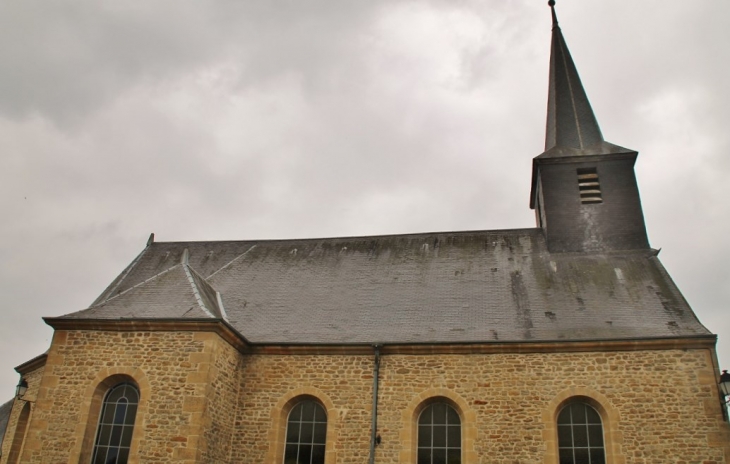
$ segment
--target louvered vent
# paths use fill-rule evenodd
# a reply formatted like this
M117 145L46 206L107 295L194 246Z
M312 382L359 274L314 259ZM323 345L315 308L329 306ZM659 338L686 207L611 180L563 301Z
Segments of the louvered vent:
M578 168L577 172L581 203L588 204L601 203L602 199L599 180L596 168Z

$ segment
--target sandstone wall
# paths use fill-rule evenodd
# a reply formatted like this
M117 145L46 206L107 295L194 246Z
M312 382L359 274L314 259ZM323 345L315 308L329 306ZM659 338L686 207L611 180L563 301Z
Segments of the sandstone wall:
M239 395L242 385L241 377L243 360L239 352L216 335L209 334L210 338L206 343L210 344L211 349L205 353L211 366L207 378L208 385L206 391L207 402L203 425L203 443L202 458L200 462L215 463L238 462L231 460L232 451L231 446L234 438L239 432L239 428L236 424L236 414L241 407Z
M26 403L25 399L30 401L30 416L32 416L34 407L32 402L36 400L39 387L44 371L44 367L40 367L22 376L28 383L28 389L22 400L15 400L13 406L6 430L4 439L2 443L2 451L0 459L0 464L5 464L9 462L11 457L16 458L22 450L23 440L17 433L23 434L23 432L17 430L18 423L21 413Z
M22 463L44 463L89 462L98 416L98 407L93 406L108 389L101 384L108 379L115 381L133 379L139 387L141 396L132 445L132 463L176 462L191 463L199 461L198 444L200 440L202 420L206 404L206 392L210 363L204 354L211 344L212 334L185 332L114 332L92 331L56 331L45 368L22 457Z
M133 463L281 463L287 413L301 398L317 398L328 412L327 464L367 462L369 449L373 371L373 355L259 354L242 355L213 332L146 332L56 331L45 369L29 377L31 399L36 398L21 463L87 463L98 417L94 398L119 379L131 378L139 385L142 396L132 445ZM589 401L602 414L607 444L606 449L610 464L703 463L726 463L730 433L719 406L712 349L670 349L608 352L420 355L388 354L381 357L378 432L383 440L376 450L376 464L415 463L416 420L421 407L436 397L451 403L460 413L463 423L464 464L557 464L555 418L564 401L577 396ZM14 411L9 429L13 428L19 409Z
M669 350L665 351L467 355L385 355L381 362L378 429L382 441L376 452L376 463L415 463L415 423L420 405L434 397L446 398L461 412L464 423L464 462L502 464L557 463L555 418L564 401L575 396L586 397L603 414L609 463L724 463L730 436L720 408L710 350ZM261 356L246 360L241 400L240 427L234 441L232 462L274 462L280 457L268 446L283 447L274 434L286 419L278 418L280 409L288 410L281 398L289 399L303 393L321 397L336 428L332 443L335 454L328 462L349 463L367 460L371 418L372 356Z
M264 463L283 462L284 433L286 426L286 414L301 396L314 396L322 402L328 412L328 440L327 463L339 462L344 463L367 462L369 449L372 393L372 356L304 355L260 355L250 357L244 361L243 377L237 435L234 437L232 463Z

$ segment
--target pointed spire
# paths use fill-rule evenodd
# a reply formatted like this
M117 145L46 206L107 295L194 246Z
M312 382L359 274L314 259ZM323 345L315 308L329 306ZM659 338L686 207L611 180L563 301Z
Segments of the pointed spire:
M557 17L554 6L555 6L555 0L549 0L548 3L551 9L552 21L553 28L554 28L558 27L558 22Z
M545 152L554 147L584 149L599 144L604 141L598 124L559 26L554 6L555 0L549 0L552 17L552 35L546 139Z

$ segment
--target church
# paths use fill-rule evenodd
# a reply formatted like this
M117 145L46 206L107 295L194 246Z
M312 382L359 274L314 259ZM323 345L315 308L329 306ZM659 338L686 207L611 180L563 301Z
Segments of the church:
M424 464L523 464L730 463L730 432L715 348L717 337L702 325L649 244L634 166L638 152L605 141L561 31L551 0L552 28L545 148L533 159L529 206L535 213L535 228L313 239L193 242L157 242L152 234L145 247L86 310L43 320L55 330L47 352L16 367L20 377L16 398L0 407L0 464L35 463L133 464L143 463Z

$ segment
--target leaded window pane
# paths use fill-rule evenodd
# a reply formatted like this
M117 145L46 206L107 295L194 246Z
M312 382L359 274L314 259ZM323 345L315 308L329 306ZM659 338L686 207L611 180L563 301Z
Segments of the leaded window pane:
M586 405L583 403L574 403L569 406L571 415L571 419L573 424L586 424L586 414L587 416Z
M419 447L423 447L425 449L431 447L431 427L426 425L419 425L418 441Z
M447 433L447 443L449 448L454 450L460 449L461 441L461 429L460 425L449 425Z
M599 423L599 425L590 425L588 428L588 439L592 446L597 447L603 447L603 432L602 427Z
M108 403L105 402L102 416L101 423L108 424L113 424L114 412L116 409L116 402L112 402Z
M91 464L127 464L139 397L139 393L136 387L129 383L122 383L112 388L106 395L102 405L92 457Z
M318 444L322 444L326 443L326 422L324 423L318 423L314 424L313 443Z
M440 425L434 425L432 429L432 444L433 448L446 448L446 426Z
M446 413L447 415L446 405L443 403L435 403L432 407L433 420L433 424L446 424Z
M558 436L559 442L561 446L565 446L572 445L572 430L570 425L558 425Z
M601 425L601 421L600 417L596 411L592 408L588 407L586 410L587 423L590 424L596 424Z
M287 434L286 443L297 443L299 438L300 423L289 421L287 429Z
M418 424L418 464L461 464L461 422L457 411L446 403L433 403L425 408L419 417Z
M318 403L311 400L306 400L295 405L288 417L285 449L284 464L324 464L327 420L325 409Z
M581 424L576 424L579 425L572 428L573 434L573 446L577 448L588 448L588 443L587 428Z
M590 460L589 461L589 456L588 449L586 448L574 448L574 452L575 460L576 463L582 463L589 464Z
M302 423L300 427L300 431L299 442L305 444L309 444L313 443L313 429L314 423Z
M587 404L579 402L573 402L562 409L557 419L558 429L559 464L605 464L605 456L602 425L600 416L596 410Z
M560 459L560 464L572 464L574 463L573 458L573 453L572 448L568 449L560 449L559 453Z
M325 456L325 445L313 445L312 450L312 462L324 462Z
M603 449L599 449L592 449L590 450L591 460L591 464L605 464L605 454Z
M129 449L127 448L120 448L118 458L118 462L127 462L129 455Z

